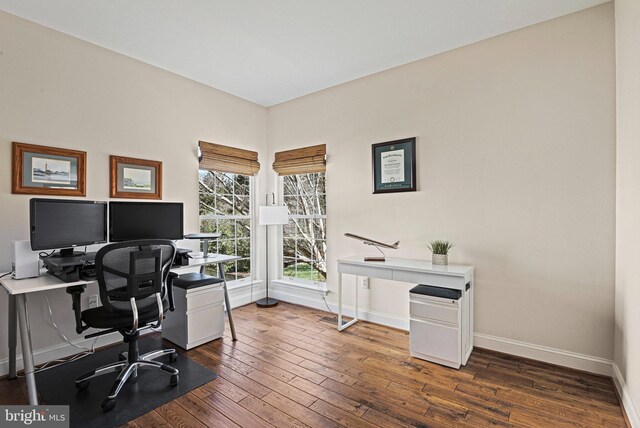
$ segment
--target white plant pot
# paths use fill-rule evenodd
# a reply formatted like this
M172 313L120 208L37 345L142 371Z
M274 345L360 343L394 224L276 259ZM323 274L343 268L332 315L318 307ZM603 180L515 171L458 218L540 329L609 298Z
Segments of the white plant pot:
M448 255L438 254L432 254L432 264L435 265L448 265Z

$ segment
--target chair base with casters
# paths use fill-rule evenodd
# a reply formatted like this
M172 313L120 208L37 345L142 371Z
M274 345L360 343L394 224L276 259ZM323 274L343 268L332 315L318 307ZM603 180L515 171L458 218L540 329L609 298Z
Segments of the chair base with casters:
M107 374L115 372L119 372L108 396L101 404L104 411L109 411L113 409L116 403L117 396L122 388L128 380L137 378L138 374L138 369L155 369L160 370L170 375L169 386L177 386L179 379L179 371L173 367L155 360L166 355L169 355L169 362L174 362L178 359L175 349L164 349L156 350L140 355L138 348L138 344L139 330L133 335L129 336L125 336L124 341L128 342L129 348L128 352L119 353L119 361L97 368L78 377L75 381L75 385L78 390L83 391L89 387L91 379Z
M157 350L140 355L138 344L140 332L146 329L160 327L167 311L175 310L171 280L167 277L176 252L175 243L165 240L139 240L107 245L98 251L96 258L96 270L102 306L81 311L80 302L84 286L71 287L66 290L72 296L73 307L76 317L76 332L81 333L90 327L102 330L84 337L88 338L118 331L123 337L123 341L128 344L128 352L119 354L119 361L97 368L75 379L75 386L81 391L89 388L90 380L106 374L118 373L110 392L101 405L103 411L111 411L115 406L117 396L128 381L138 377L140 369L157 369L169 375L169 386L178 385L179 370L156 359L167 355L170 363L177 359L176 351L172 349Z

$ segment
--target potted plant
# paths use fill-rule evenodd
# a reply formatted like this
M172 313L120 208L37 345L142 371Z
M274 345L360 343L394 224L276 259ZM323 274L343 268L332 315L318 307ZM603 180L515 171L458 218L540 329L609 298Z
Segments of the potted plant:
M430 242L428 246L432 253L432 264L437 265L448 265L448 252L454 245L448 241L435 240Z

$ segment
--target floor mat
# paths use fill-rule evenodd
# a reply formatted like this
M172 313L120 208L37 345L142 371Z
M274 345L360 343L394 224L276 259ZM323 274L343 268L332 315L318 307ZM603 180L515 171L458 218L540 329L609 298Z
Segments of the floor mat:
M37 387L44 403L54 405L70 405L70 419L71 427L116 427L136 418L215 379L217 374L181 354L171 365L179 370L179 384L174 387L169 386L170 375L158 370L139 370L137 379L128 381L118 395L115 408L111 412L104 413L100 405L108 394L117 376L117 372L108 374L92 379L89 388L84 391L77 391L74 382L75 378L91 370L118 360L118 353L127 350L127 344L122 343L95 353L78 361L44 371L36 374ZM163 344L162 339L156 335L141 337L139 341L140 355L152 350L172 347ZM168 357L162 357L158 361L168 363Z

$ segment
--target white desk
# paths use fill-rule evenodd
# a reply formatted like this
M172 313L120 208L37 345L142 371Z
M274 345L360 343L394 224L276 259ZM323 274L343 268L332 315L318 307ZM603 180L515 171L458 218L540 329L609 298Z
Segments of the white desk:
M354 318L343 325L342 318L342 275L346 274L420 284L424 284L464 291L467 283L471 283L473 287L473 266L457 265L439 266L426 261L387 258L384 262L365 261L363 256L352 256L337 260L338 268L338 330L342 331L358 321L358 286L356 289ZM473 305L471 300L469 315L473 321Z
M80 281L69 283L64 282L52 275L44 273L39 277L19 280L15 280L9 277L0 279L0 283L8 293L9 297L8 325L9 359L9 379L16 378L16 363L17 329L19 325L22 348L23 360L28 392L29 404L34 405L38 404L34 371L33 350L27 318L26 301L27 294L32 293L89 284L96 281ZM204 258L190 259L189 265L173 268L172 271L178 271L196 267L202 267L211 264L217 264L220 277L223 281L225 305L226 306L233 340L236 340L236 336L224 272L224 263L240 259L239 256L221 255Z

